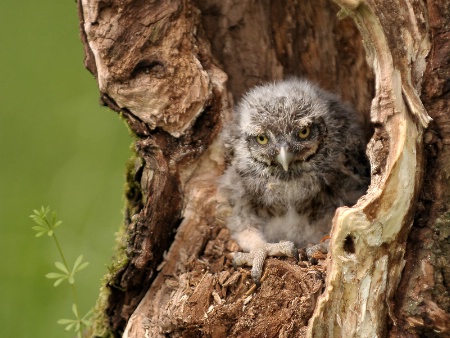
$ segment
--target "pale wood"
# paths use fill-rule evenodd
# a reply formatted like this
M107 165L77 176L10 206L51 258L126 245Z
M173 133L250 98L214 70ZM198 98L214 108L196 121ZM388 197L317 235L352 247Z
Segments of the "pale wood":
M416 201L421 186L423 170L423 132L430 120L418 96L421 80L412 82L413 75L425 72L425 58L429 51L428 35L419 29L416 16L423 15L423 8L414 8L410 1L397 1L395 7L411 15L409 25L397 27L402 32L395 37L395 43L409 53L400 59L394 45L389 43L386 28L393 16L398 18L398 13L388 13L382 1L337 1L342 7L345 14L353 17L359 27L368 55L368 60L375 73L376 93L371 110L372 123L378 126L367 150L372 164L372 182L367 194L352 208L342 208L338 210L333 222L329 271L325 291L310 322L308 337L386 337L388 315L394 319L391 303L398 286L403 268L407 235L412 224ZM349 250L348 241L353 244ZM375 14L383 13L382 17Z

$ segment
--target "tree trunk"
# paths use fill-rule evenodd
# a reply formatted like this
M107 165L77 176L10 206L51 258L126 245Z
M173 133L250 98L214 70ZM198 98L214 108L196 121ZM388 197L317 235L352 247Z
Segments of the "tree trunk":
M126 209L124 227L118 241L117 256L101 292L91 336L160 337L299 337L439 337L450 336L450 213L449 118L447 113L450 71L450 0L340 1L335 3L325 0L240 1L204 0L191 1L79 0L80 28L85 50L85 65L97 79L103 103L121 114L135 135L136 154L127 168ZM230 253L238 249L223 224L224 212L216 192L216 181L227 164L218 135L236 101L253 85L284 78L290 75L305 77L340 95L356 107L367 127L368 147L372 176L369 191L351 208L339 208L334 219L329 256L317 265L285 259L270 259L266 261L264 282L257 290L252 283L248 269L231 267Z

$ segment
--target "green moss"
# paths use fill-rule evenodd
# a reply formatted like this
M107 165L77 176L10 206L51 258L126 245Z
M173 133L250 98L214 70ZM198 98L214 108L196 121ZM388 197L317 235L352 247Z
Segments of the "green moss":
M95 306L92 318L92 326L86 337L99 337L106 338L113 337L113 335L110 331L109 324L109 319L106 314L106 310L108 307L108 300L111 292L107 285L114 283L117 272L122 270L125 267L129 260L127 256L126 251L128 236L125 226L122 226L116 234L116 246L114 252L114 256L111 264L108 268L108 273L102 278L99 296Z
M126 181L124 191L126 199L124 223L116 234L116 242L112 262L108 268L108 273L102 278L99 296L97 300L92 319L93 324L90 330L86 335L88 337L102 337L104 338L113 337L109 327L109 319L106 314L106 310L109 306L108 301L111 292L108 286L116 284L116 279L117 273L123 269L129 261L126 250L128 241L127 224L131 221L131 217L142 209L142 196L140 182L140 174L143 163L141 158L135 154L127 163L126 168ZM134 148L134 144L131 146Z

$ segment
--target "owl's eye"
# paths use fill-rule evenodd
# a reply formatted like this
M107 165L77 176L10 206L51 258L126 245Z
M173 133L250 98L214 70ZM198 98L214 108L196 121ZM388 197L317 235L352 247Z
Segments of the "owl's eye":
M267 144L269 140L268 141L268 137L264 134L258 134L260 135L256 136L256 139L259 144L263 145Z
M301 129L298 133L299 138L301 139L305 139L309 137L310 133L310 127L305 127Z

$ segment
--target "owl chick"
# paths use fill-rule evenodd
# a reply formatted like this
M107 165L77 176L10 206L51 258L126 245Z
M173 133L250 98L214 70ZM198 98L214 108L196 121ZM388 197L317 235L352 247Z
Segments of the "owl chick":
M354 205L358 198L365 193L369 180L369 167L365 152L365 140L363 131L354 111L335 96L322 90L305 80L293 78L282 82L255 87L247 93L238 106L231 121L224 129L222 136L231 156L231 163L220 180L219 190L226 198L233 211L226 222L232 237L246 253L234 253L234 264L252 266L252 278L259 284L264 262L267 256L281 256L298 257L297 247L304 247L310 243L316 243L329 232L336 207Z

